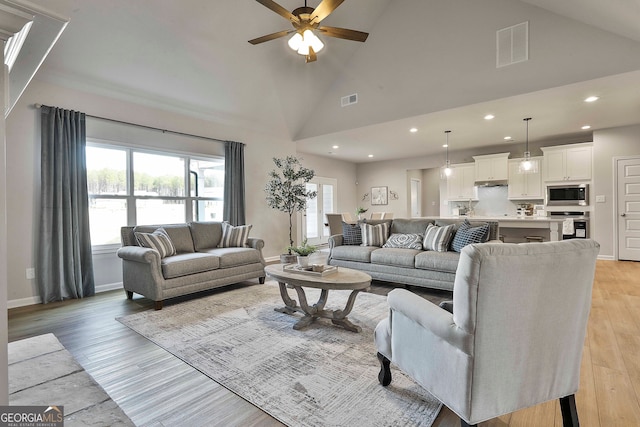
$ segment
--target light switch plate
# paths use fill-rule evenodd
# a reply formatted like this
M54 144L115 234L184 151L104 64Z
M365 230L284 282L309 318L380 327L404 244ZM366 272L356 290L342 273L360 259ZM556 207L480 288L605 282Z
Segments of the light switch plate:
M606 201L606 196L604 195L597 195L596 198L596 202L599 203L605 203Z

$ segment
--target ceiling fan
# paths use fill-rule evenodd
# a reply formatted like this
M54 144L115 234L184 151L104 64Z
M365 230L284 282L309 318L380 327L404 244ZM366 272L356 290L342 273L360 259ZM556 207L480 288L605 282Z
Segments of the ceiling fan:
M291 48L305 57L305 62L312 62L317 60L317 54L324 46L321 40L315 35L314 30L331 37L363 42L367 39L369 33L348 29L324 26L320 26L320 22L335 10L345 0L323 0L316 8L308 7L305 0L305 6L297 8L290 12L272 0L255 0L290 21L294 29L281 31L253 39L248 42L254 45L286 36L291 33L295 33L288 43Z

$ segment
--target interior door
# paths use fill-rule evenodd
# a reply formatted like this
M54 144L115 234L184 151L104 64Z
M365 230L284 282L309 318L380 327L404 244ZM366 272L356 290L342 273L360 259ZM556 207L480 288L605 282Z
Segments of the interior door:
M337 205L337 179L316 177L311 182L307 183L307 191L317 191L317 197L307 201L307 208L303 218L303 227L304 233L303 238L307 238L309 244L316 245L327 243L330 234L328 226L325 226L326 220L325 213L334 213Z
M414 179L412 178L410 182L410 187L411 209L411 217L417 218L422 216L421 205L421 181L418 179Z
M630 159L621 159L617 160L617 207L618 249L618 258L621 260L627 260L640 261L640 158L634 158Z

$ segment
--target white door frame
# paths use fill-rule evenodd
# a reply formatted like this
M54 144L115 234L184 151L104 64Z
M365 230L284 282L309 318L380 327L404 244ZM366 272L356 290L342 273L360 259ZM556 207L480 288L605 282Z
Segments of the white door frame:
M620 213L618 207L618 170L620 161L629 160L640 159L640 156L636 155L631 155L629 156L621 156L613 158L613 236L614 260L619 260L619 217Z
M422 180L417 178L410 178L410 187L409 191L410 201L410 217L422 217ZM413 192L414 188L413 189L414 182L416 186L416 200L418 215L414 216L413 196Z

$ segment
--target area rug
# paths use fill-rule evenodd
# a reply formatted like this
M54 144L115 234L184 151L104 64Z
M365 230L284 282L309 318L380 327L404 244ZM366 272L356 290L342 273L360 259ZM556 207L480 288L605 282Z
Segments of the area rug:
M393 369L393 382L387 387L382 387L377 380L379 369L373 337L373 331L378 322L389 314L385 297L366 293L359 293L349 319L363 328L361 333L349 332L325 319L320 319L299 332L292 327L302 314L286 315L273 309L284 306L274 281L266 284L231 290L177 304L169 305L160 311L148 311L123 317L118 320L288 426L351 426L425 426L431 426L442 404L397 369ZM349 291L330 291L326 309L344 308ZM308 292L309 302L317 300L319 293Z
M8 352L9 405L14 406L51 406L55 405L64 407L64 425L68 427L81 426L104 426L125 427L134 425L122 410L69 353L52 333L9 343Z

